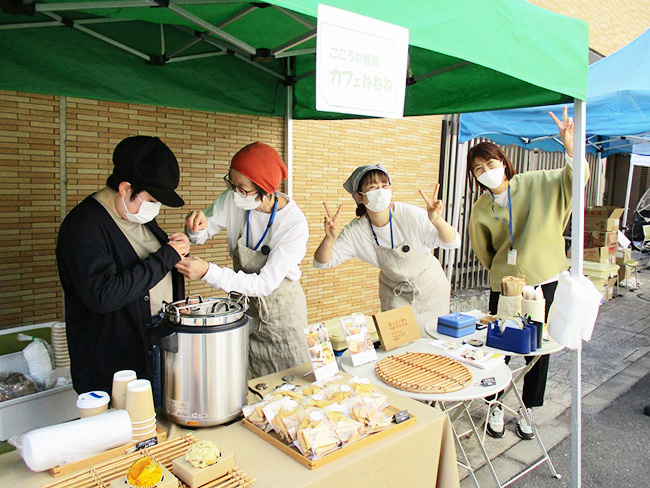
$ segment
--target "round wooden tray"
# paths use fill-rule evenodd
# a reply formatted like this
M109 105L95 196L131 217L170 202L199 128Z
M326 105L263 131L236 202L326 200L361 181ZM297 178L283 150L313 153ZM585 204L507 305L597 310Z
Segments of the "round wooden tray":
M417 393L445 393L460 390L469 384L472 380L472 375L466 366L455 360L448 357L429 353L417 353L407 352L397 356L389 356L376 363L376 372L380 379L394 388Z

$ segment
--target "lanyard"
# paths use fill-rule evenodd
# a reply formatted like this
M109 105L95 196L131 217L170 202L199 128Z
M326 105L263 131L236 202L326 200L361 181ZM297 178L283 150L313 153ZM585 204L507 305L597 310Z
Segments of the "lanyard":
M275 194L275 200L273 208L266 228L261 238L252 250L257 250L262 242L263 242L269 231L274 221L276 214L278 205L278 201L277 194ZM246 247L250 247L249 244L249 219L250 209L246 213Z
M390 227L391 243L391 249L394 249L393 226L392 228L392 211L389 205L389 223ZM369 217L368 218L373 236L378 247L380 247L377 236L375 232Z
M513 221L512 214L512 207L510 193L510 186L508 185L508 195L509 217L509 221L510 243L510 249L512 252L513 248L513 230L512 219Z

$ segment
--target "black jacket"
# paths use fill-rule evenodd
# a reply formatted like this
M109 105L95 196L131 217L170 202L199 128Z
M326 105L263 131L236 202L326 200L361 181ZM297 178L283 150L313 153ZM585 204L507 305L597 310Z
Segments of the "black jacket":
M174 301L184 297L184 279L173 267L181 260L178 254L170 245L164 245L156 252L141 260L113 219L100 203L90 196L74 208L63 221L59 231L56 252L59 274L65 296L65 316L72 377L75 390L80 393L95 390L110 392L114 372L125 369L135 370L139 378L151 379L151 348L148 329L151 325L151 313L148 293L171 269L172 273ZM154 220L146 225L162 244L168 241L167 235Z

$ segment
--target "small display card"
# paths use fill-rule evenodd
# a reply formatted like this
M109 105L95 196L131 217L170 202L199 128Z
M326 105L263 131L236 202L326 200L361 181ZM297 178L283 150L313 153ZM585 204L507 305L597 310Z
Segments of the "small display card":
M303 328L305 336L312 367L316 381L324 380L333 376L339 371L336 361L326 325L322 323Z
M366 317L362 314L354 314L339 319L341 324L347 345L351 356L352 362L354 367L377 360L377 356L371 336L366 323Z
M373 317L380 339L382 347L387 351L414 341L422 337L411 306L406 306L376 314Z

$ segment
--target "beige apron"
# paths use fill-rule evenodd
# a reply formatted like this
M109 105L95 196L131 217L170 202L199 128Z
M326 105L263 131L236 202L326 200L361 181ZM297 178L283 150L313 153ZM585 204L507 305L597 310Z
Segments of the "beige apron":
M437 258L431 254L426 256L416 252L406 240L403 244L393 249L377 246L377 257L380 271L379 278L379 294L382 312L408 305L412 306L418 325L423 337L428 337L436 330L438 317L450 313L450 284ZM403 251L409 249L407 253Z
M307 312L306 299L302 288L298 282L285 278L276 290L266 297L251 297L248 313L249 319L249 330L248 375L249 379L255 378L302 364L309 361L303 328L307 326ZM243 231L233 252L234 270L258 274L266 263L267 256L246 246Z

